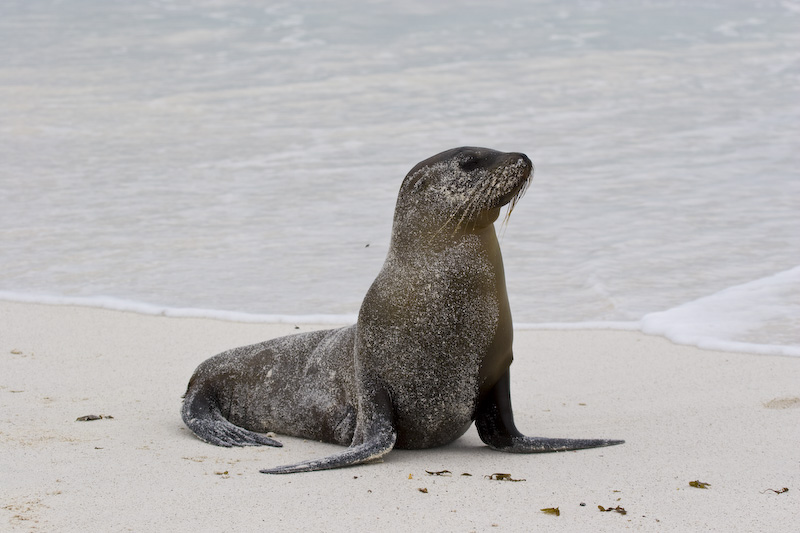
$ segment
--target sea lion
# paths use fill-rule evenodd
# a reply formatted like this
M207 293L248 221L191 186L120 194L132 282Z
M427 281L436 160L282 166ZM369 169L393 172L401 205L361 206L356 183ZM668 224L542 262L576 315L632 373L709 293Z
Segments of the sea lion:
M320 470L360 464L380 458L394 448L428 448L446 444L460 437L474 420L481 440L496 450L521 453L563 451L621 444L621 440L532 438L524 436L515 428L510 399L509 370L512 360L512 324L501 255L493 223L507 203L510 211L526 190L532 173L532 162L522 153L504 153L484 148L466 147L447 150L416 165L407 175L399 191L389 251L385 263L364 298L355 326L293 335L223 352L201 364L190 379L182 410L183 421L201 440L221 446L282 445L264 434L268 431L340 444L349 448L329 457L260 471L275 474Z

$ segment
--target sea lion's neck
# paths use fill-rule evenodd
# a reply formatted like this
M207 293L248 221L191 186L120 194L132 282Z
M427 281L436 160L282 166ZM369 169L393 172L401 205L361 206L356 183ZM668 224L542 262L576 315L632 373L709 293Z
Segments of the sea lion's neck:
M446 252L450 249L457 247L465 241L474 239L477 232L460 230L455 232L444 230L438 233L430 231L411 232L406 230L393 234L390 245L390 254L399 259L408 258L413 258L417 260L422 256L436 256Z
M477 236L491 256L496 249L499 255L499 247L493 222L498 218L500 209L496 208L485 212L478 220L462 221L452 220L439 225L431 224L415 225L405 218L395 217L390 245L390 249L395 257L401 258L410 254L416 257L422 252L437 254L454 246L466 239L470 239ZM499 265L502 269L502 259Z

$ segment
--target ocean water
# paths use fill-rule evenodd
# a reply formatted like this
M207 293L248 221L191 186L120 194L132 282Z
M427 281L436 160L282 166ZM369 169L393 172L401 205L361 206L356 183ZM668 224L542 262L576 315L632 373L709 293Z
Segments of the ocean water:
M536 168L532 185L501 233L511 307L518 327L602 327L634 329L709 348L800 356L800 1L559 0L478 2L344 1L251 2L239 0L109 2L102 0L3 0L0 11L0 299L93 305L147 312L238 319L331 322L353 319L386 254L396 193L406 172L419 161L454 146L475 145L528 153Z

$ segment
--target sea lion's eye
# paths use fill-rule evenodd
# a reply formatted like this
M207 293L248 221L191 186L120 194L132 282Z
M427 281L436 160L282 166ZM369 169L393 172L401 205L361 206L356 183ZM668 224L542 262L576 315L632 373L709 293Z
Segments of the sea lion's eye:
M477 168L480 164L480 159L476 155L470 154L464 157L459 163L462 170L467 171L471 171Z

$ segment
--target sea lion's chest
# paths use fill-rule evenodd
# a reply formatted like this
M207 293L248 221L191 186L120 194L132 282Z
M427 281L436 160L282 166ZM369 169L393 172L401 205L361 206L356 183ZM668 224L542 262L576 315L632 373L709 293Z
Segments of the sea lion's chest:
M478 396L480 369L494 341L501 313L494 265L476 237L437 253L419 254L411 260L403 261L390 257L366 297L359 318L356 355L358 368L375 376L389 388L395 412L399 447L426 447L444 444L457 438L469 426Z

